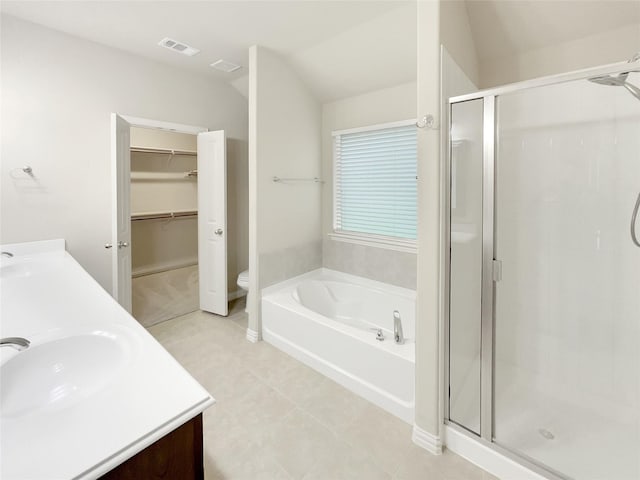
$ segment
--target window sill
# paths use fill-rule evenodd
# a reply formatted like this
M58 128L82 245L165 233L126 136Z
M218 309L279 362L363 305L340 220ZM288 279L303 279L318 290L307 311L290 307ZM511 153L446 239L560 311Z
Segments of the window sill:
M417 254L417 244L415 240L403 240L390 237L360 234L338 232L335 232L327 234L332 240L360 245L387 249L396 251Z

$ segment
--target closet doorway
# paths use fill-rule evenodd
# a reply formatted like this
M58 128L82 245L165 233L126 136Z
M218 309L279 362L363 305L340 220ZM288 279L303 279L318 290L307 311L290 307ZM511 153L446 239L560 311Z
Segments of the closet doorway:
M112 218L112 273L114 298L142 324L148 326L199 309L226 316L228 312L227 283L226 198L226 152L224 131L209 132L204 128L136 118L112 114L113 213Z

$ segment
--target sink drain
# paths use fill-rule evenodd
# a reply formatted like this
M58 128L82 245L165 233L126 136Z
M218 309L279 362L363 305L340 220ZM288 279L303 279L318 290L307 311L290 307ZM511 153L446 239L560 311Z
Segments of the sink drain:
M551 440L555 438L555 437L553 434L553 433L546 429L542 428L541 427L538 431L542 437L543 437L548 440Z

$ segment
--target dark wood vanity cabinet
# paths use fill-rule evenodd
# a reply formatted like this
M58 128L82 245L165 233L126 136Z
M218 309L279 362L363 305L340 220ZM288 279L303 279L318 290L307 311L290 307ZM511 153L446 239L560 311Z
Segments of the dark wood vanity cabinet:
M158 479L171 480L204 480L203 446L202 413L190 420L101 477L100 480L154 480Z

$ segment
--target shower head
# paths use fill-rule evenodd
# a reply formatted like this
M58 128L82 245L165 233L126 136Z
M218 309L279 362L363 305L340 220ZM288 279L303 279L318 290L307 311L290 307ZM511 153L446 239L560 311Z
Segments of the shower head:
M607 75L590 78L587 80L601 85L612 86L622 86L640 101L640 89L634 85L627 82L627 78L630 72L624 72L615 76ZM640 52L637 52L627 63L634 63L640 61ZM635 69L630 71L639 72Z
M627 78L630 72L623 72L616 76L600 76L587 79L594 83L602 85L611 86L622 86L627 90L635 97L640 101L640 88L627 82Z
M610 76L608 75L590 78L588 80L595 83L603 85L612 86L621 86L625 83L628 76L628 72L624 72L616 76Z

